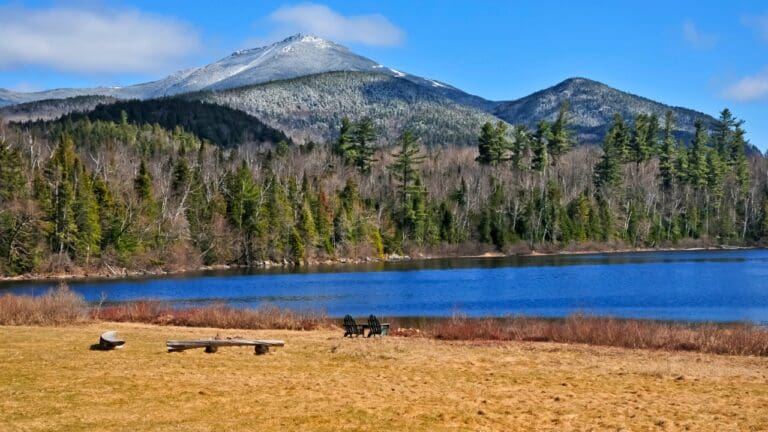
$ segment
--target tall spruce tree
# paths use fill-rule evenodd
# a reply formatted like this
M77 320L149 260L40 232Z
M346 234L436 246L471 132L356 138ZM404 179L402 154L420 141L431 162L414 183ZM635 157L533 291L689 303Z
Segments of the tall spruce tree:
M339 136L338 140L337 140L335 149L337 153L343 157L346 164L354 164L357 158L357 154L354 142L354 126L347 116L342 118Z
M573 145L573 140L571 132L569 128L569 118L568 114L569 106L568 102L563 102L560 106L557 118L551 126L551 134L548 145L548 152L552 155L553 163L562 155L566 153Z
M688 171L687 176L691 184L700 187L705 186L707 182L707 132L703 120L697 119L694 124L695 129L694 136L689 153L688 164Z
M541 173L545 173L549 164L549 146L552 141L553 137L550 123L545 120L541 120L537 126L537 130L534 137L533 148L533 153L531 165L532 169Z
M511 157L513 168L520 170L524 170L526 167L526 162L531 145L531 139L530 132L526 126L522 125L515 125L512 133L513 139L511 146L512 153Z
M663 189L668 190L672 187L676 174L675 165L676 143L674 135L674 119L672 111L668 110L665 114L664 125L664 137L659 152L659 173L661 180L661 185Z
M503 122L499 121L495 126L488 122L483 125L480 136L478 139L478 148L479 154L476 160L482 164L489 165L496 165L509 159L507 153L510 147L509 141L507 138L507 125Z
M370 173L371 163L374 162L373 156L374 150L372 146L376 139L376 132L373 120L369 117L363 117L355 126L353 134L354 152L355 164L361 173Z
M604 140L603 147L603 154L595 169L594 183L596 187L600 188L605 186L612 187L616 187L620 185L622 181L622 164L629 140L629 134L623 118L620 114L616 113L613 117L613 123Z

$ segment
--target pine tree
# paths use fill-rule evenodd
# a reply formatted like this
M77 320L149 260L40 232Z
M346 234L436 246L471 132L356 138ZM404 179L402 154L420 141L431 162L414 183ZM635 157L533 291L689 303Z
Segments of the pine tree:
M22 159L19 151L15 148L9 147L11 146L0 138L0 205L17 197L23 193L24 183Z
M247 265L251 265L255 259L253 247L254 239L258 232L260 207L259 202L260 193L254 181L247 163L243 160L237 170L228 174L223 192L226 205L226 214L231 225L239 231L242 256L239 259Z
M732 158L731 149L732 151L732 143L734 136L734 130L738 123L728 108L726 108L721 111L718 119L714 126L714 132L712 138L714 147L723 161L731 162Z
M557 158L566 153L573 146L573 140L569 127L569 123L568 112L569 106L568 102L563 102L559 108L558 115L555 121L551 126L551 136L548 145L548 152L553 156L553 162L557 161Z
M496 165L508 159L507 153L510 147L509 142L506 136L507 132L506 124L500 121L495 126L488 122L483 125L480 136L478 140L478 148L479 154L476 159L479 163L487 165Z
M152 198L152 178L147 168L144 160L142 160L139 167L139 171L137 175L134 180L134 189L136 193L140 200L145 201L150 201Z
M526 168L526 162L531 145L531 141L530 132L526 126L518 125L513 128L513 140L511 145L512 153L511 159L513 167L519 170L522 170Z
M656 121L654 117L649 116L645 114L639 114L635 119L634 128L629 146L630 160L636 164L636 168L639 169L640 165L650 159L654 147L657 125L652 126L652 122Z
M181 154L173 167L171 189L175 196L180 196L185 192L191 177L191 171L185 156Z
M629 135L624 120L619 113L615 113L613 119L613 123L604 140L603 149L603 154L600 161L595 168L594 184L598 188L605 187L616 187L620 185L622 181L622 164L629 139Z
M421 155L418 143L418 139L410 131L406 131L399 137L400 151L391 155L396 159L388 167L392 174L399 184L398 186L401 203L406 203L413 184L416 180L418 176L417 171L418 167L426 157Z
M700 187L706 185L707 179L707 165L706 161L707 155L707 133L702 120L697 118L694 125L695 129L694 136L689 153L688 162L688 169L687 176L691 184Z
M545 174L549 163L549 146L553 138L550 124L546 120L541 120L538 124L536 133L534 137L533 148L532 169Z
M354 141L354 127L347 116L344 116L341 121L340 134L336 144L335 151L344 158L345 163L350 164L354 164L357 159L357 153Z
M672 111L668 110L665 114L664 137L659 153L659 170L662 188L667 190L671 188L676 175L675 163L676 143L673 132L674 126L674 120Z
M59 144L55 150L47 168L47 176L52 186L51 191L51 208L52 214L48 217L52 224L51 241L52 250L59 254L60 259L65 254L72 253L75 249L77 227L74 210L76 173L80 164L79 159L75 152L73 139L68 135L62 135Z
M376 138L376 131L371 117L363 117L355 126L353 134L354 150L355 164L361 173L369 173L372 161L374 161L372 157L374 150L372 145Z
M77 184L76 196L74 206L74 213L76 221L77 229L75 248L77 256L84 260L86 266L90 264L91 257L98 255L100 251L101 235L101 227L99 219L99 207L93 189L93 182L83 167L79 176L79 180Z
M479 154L476 159L476 161L482 164L487 165L494 163L493 153L494 139L493 127L490 122L486 122L482 127L480 136L478 139L478 148Z

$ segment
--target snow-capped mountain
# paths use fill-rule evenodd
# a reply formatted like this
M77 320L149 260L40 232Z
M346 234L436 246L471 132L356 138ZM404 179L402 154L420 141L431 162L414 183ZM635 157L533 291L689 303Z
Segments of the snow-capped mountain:
M267 46L237 51L226 57L206 66L180 71L156 81L122 87L109 87L58 89L29 93L14 92L0 89L0 103L5 105L47 99L58 99L83 95L109 96L124 99L146 99L206 90L222 90L303 76L336 71L361 72L372 72L405 79L420 85L430 87L452 99L459 99L468 104L484 104L484 100L465 93L445 83L408 74L382 65L365 57L356 54L347 48L333 42L311 35L298 34Z
M532 128L542 119L553 121L556 117L562 103L568 102L570 126L581 142L600 143L611 123L614 113L618 113L631 122L637 114L655 114L662 120L666 111L670 110L674 113L676 134L687 143L692 137L695 119L703 119L707 125L714 125L715 119L706 114L685 108L668 105L610 87L605 84L588 79L575 77L567 79L559 84L513 101L499 102L492 114L513 124L524 124Z

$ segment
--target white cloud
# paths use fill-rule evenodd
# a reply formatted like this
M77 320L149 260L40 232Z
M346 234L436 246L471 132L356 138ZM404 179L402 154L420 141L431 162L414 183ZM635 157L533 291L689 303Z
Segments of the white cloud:
M10 6L0 6L0 70L23 66L39 66L52 68L62 71L91 74L114 73L141 73L164 72L177 69L179 63L200 49L200 41L196 30L189 25L167 17L149 14L136 10L121 10L57 6L41 9Z
M758 33L760 37L764 42L768 43L768 15L761 16L744 16L741 21L746 25L755 29Z
M768 67L757 74L744 77L732 85L723 90L722 96L728 99L735 101L743 102L759 100L768 100Z
M682 30L683 38L686 43L694 48L703 50L713 48L717 43L717 35L705 33L699 30L692 20L685 20L683 23Z
M277 26L274 33L284 35L295 33L307 33L341 43L352 43L376 46L391 46L400 44L405 38L404 32L392 23L385 17L380 14L348 16L341 15L324 5L309 3L304 3L299 5L281 7L268 16L268 20Z

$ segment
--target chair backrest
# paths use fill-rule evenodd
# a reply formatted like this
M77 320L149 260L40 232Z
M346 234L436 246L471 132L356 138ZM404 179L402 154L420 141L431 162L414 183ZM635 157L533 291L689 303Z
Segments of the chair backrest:
M349 314L344 317L344 324L343 324L346 331L350 333L355 330L357 326L355 321L353 317Z
M374 315L370 315L368 320L369 322L369 328L370 334L381 334L381 325L379 321Z

